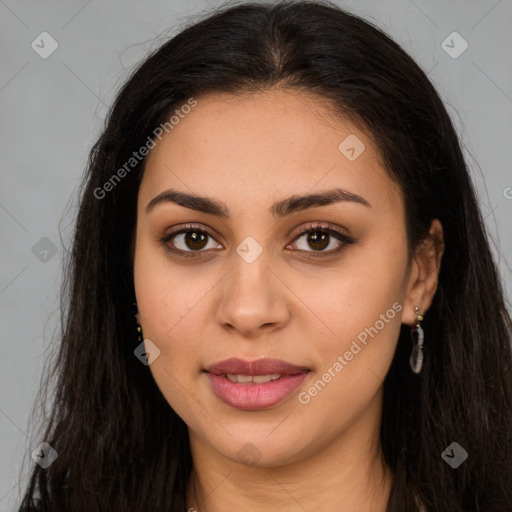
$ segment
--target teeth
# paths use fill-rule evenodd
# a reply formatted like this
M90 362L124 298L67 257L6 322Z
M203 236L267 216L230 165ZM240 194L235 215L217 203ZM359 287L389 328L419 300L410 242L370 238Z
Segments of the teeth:
M253 382L253 383L258 384L267 383L271 381L279 379L281 376L281 374L257 375L254 376L237 374L227 374L226 376L231 382L245 384Z
M271 381L271 375L262 375L260 376L254 376L252 377L252 381L257 384L259 384L266 383Z

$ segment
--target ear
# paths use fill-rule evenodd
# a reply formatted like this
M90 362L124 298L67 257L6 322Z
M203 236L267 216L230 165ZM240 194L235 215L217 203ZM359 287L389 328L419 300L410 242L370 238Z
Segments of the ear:
M430 308L438 285L439 274L442 256L444 252L444 237L442 225L438 219L433 219L427 237L419 245L412 259L404 302L404 307L402 317L402 323L412 326L415 324L416 318L415 307L418 306L423 314Z

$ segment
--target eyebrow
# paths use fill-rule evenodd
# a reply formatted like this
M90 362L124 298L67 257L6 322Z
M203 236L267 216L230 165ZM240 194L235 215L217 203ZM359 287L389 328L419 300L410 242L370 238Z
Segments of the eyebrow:
M372 209L371 205L367 200L360 196L340 188L336 188L323 192L299 196L295 195L275 203L270 207L269 211L276 218L282 218L296 212L316 207L343 202L349 202L363 205ZM152 199L146 206L146 214L150 213L157 205L170 202L195 210L218 216L224 219L228 219L230 215L228 207L223 203L208 197L191 194L171 189L164 191Z

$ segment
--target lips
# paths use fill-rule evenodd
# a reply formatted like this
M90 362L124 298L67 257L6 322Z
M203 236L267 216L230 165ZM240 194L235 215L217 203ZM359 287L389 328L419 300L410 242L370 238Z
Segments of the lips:
M242 410L260 410L274 406L286 399L300 386L309 373L309 368L301 366L297 366L281 360L264 358L253 361L248 361L237 358L232 358L213 364L205 369L206 375L213 392L220 400L234 408Z
M252 361L248 361L237 358L230 358L207 367L206 371L211 374L217 375L238 374L254 376L257 375L268 375L272 374L291 375L305 371L309 371L307 367L296 366L281 360L265 358Z

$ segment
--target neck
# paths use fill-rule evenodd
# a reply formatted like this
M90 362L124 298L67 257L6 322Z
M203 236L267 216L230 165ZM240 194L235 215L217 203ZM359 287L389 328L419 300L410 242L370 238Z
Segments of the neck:
M191 431L190 438L194 469L188 483L187 494L187 510L203 512L238 512L242 510L249 512L264 510L271 512L286 510L309 510L375 512L385 512L392 485L392 473L382 460L379 438L380 421L371 422L366 418L362 418L331 442L314 450L312 454L287 465L263 467L247 466L223 456Z

